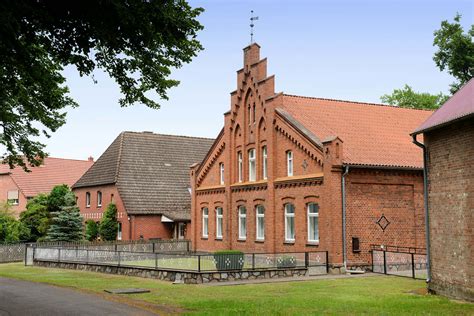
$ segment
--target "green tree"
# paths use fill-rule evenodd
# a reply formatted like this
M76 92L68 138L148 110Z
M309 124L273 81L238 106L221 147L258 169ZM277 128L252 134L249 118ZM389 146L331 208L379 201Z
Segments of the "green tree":
M386 94L381 97L381 101L388 104L394 105L405 108L420 109L427 109L432 110L436 109L442 105L450 97L440 93L436 95L428 94L430 93L415 92L409 85L405 84L404 88L400 89L396 89L390 94Z
M90 219L86 221L86 230L85 232L86 238L88 241L92 241L96 240L99 235L99 228L96 222L95 221Z
M73 192L68 192L64 198L64 203L61 207L59 212L54 212L52 222L47 234L47 240L54 241L79 241L83 239L83 220L80 214L79 208L76 205L76 198Z
M67 185L65 184L61 184L63 185L58 185L53 188L49 194L47 198L47 206L48 210L50 213L54 213L60 211L62 206L64 206L66 202L66 198L71 191Z
M13 217L10 206L8 202L5 201L0 203L0 242L12 242L25 241L29 240L30 236L30 232L28 228L22 223L18 221Z
M40 194L28 201L26 206L26 210L20 214L20 220L30 231L30 237L28 241L34 241L42 240L46 235L50 225L51 221L51 214L48 209L48 195L44 194Z
M474 43L472 39L474 36L474 23L466 34L460 22L462 16L458 13L454 18L454 22L442 21L440 29L434 32L434 37L433 46L437 46L438 49L435 53L433 59L441 71L447 69L448 73L454 77L457 81L451 84L451 93L453 94L464 84L474 77Z
M114 203L110 203L107 208L101 221L99 227L99 233L102 239L102 240L111 241L116 240L118 230L117 211L116 205Z
M66 65L73 65L81 76L92 76L95 69L102 69L118 83L123 96L119 101L121 107L140 103L152 108L159 108L159 104L151 98L148 92L153 92L162 99L167 99L167 91L180 83L170 78L171 70L190 62L203 47L196 38L202 26L197 19L203 8L193 8L184 0L147 1L141 0L111 0L55 1L5 0L0 2L0 123L3 129L0 135L0 144L6 147L5 159L11 166L18 165L26 168L27 162L37 166L45 156L44 145L35 138L41 134L48 137L66 122L66 109L78 106L70 96L61 72Z

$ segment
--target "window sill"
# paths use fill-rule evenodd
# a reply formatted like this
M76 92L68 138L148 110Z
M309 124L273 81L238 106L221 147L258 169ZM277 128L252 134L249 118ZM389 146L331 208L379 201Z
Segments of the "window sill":
M201 240L208 240L208 237L201 237Z
M361 250L354 250L351 252L356 253L361 253Z
M246 242L246 239L240 238L236 240L238 241L236 242Z
M224 239L221 237L216 237L215 240L217 241L221 241Z
M306 243L306 246L312 247L311 246L315 247L319 246L319 241L310 241Z
M263 243L266 241L263 239L256 239L255 242L258 243Z
M295 241L293 240L285 240L283 244L290 245L294 245L295 243Z

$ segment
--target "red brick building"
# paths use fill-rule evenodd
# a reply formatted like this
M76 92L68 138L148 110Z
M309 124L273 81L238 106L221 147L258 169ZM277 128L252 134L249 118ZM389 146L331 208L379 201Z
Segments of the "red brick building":
M427 201L429 224L429 248L431 272L431 277L428 286L431 291L451 297L474 301L474 167L474 79L472 79L455 94L439 109L414 132L415 142L417 135L423 135L426 154L425 168L427 172L428 188L428 197Z
M267 76L267 59L260 59L258 43L244 48L244 67L237 71L237 90L231 93L231 108L224 116L224 127L204 160L191 168L192 200L192 234L193 248L197 250L238 249L246 251L278 252L328 250L333 266L342 266L346 260L350 266L365 266L370 264L370 244L421 247L425 246L423 202L422 150L411 142L410 132L432 113L428 111L399 108L391 106L288 95L274 92L274 76Z
M73 186L73 190L77 197L77 204L85 220L92 219L99 223L107 206L112 202L116 204L118 213L119 227L118 239L128 240L133 239L168 238L186 238L188 233L187 225L190 220L190 202L189 167L197 161L202 160L212 143L213 139L156 134L149 132L138 133L134 132L123 132L117 137L96 162Z
M30 172L25 172L20 166L12 169L6 164L0 164L0 201L8 201L10 204L15 216L18 217L21 212L26 209L27 200L41 193L49 193L54 186L64 184L71 186L93 165L93 159L83 160L65 159L59 158L47 157L40 166L36 167L28 166Z

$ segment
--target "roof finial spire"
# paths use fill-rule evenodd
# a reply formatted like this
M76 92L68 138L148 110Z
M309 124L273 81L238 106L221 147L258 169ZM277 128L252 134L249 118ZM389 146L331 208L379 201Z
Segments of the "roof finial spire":
M250 33L251 37L250 44L254 43L253 38L254 32L253 34L254 21L258 20L259 19L258 16L254 16L254 12L255 11L251 10L250 25L250 31L251 31Z

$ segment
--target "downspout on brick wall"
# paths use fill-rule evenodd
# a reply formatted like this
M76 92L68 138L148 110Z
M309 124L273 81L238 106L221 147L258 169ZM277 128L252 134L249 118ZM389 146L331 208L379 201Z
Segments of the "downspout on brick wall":
M347 253L346 244L346 193L345 182L345 178L349 172L349 166L345 165L343 170L344 170L341 180L342 206L342 235L343 257L343 262L345 271L347 271L347 256L346 251Z
M431 279L431 271L430 240L430 228L429 224L428 191L428 164L427 166L428 160L428 155L426 146L422 143L416 140L417 134L412 135L413 139L413 143L419 147L423 149L423 180L424 198L425 220L425 229L426 243L427 265L427 278L426 282L430 283Z

